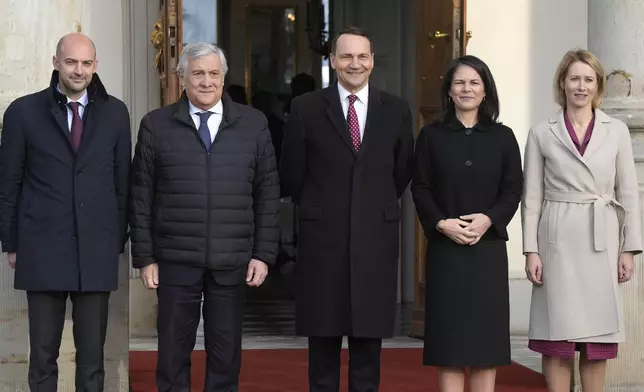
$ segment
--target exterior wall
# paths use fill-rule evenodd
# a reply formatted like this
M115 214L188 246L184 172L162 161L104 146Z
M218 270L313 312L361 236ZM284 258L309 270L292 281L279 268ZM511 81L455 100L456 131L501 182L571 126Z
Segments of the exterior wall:
M64 34L80 29L94 39L98 51L99 73L108 90L117 97L123 98L125 89L124 69L125 65L123 10L122 1L82 0L24 0L18 1L0 0L2 11L0 17L0 114L4 112L9 103L19 96L38 91L48 86L52 69L52 59L58 39ZM6 266L6 256L1 254L0 262L0 390L26 390L28 350L26 298L24 292L13 291L13 271ZM127 391L128 311L127 269L128 259L126 255L121 262L121 288L110 297L110 316L106 346L106 391ZM65 391L74 390L74 348L71 333L71 305L68 301L68 312L60 353L60 366L59 389Z

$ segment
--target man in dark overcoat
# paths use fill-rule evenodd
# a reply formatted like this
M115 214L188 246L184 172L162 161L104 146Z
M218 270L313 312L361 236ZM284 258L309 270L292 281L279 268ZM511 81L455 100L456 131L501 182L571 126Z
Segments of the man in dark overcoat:
M410 181L414 141L409 104L404 100L369 86L369 76L374 64L372 43L368 36L357 27L343 32L334 40L330 59L339 81L325 89L294 98L283 145L280 175L285 192L293 198L299 209L299 233L296 275L296 309L297 333L309 337L309 379L311 392L339 391L340 350L343 336L347 336L350 354L349 387L350 392L378 391L382 339L394 335L399 249L400 198Z
M10 104L4 115L0 155L0 214L2 251L8 253L9 265L15 268L15 289L27 291L30 347L28 381L32 391L56 391L58 374L57 361L66 312L66 301L69 296L73 304L73 333L76 350L76 391L103 391L104 367L103 360L110 292L117 289L119 257L126 243L127 215L126 211L131 153L130 115L123 102L108 94L96 73L97 62L95 46L89 38L79 33L65 35L59 42L53 61L54 69L50 86L42 91L19 98Z

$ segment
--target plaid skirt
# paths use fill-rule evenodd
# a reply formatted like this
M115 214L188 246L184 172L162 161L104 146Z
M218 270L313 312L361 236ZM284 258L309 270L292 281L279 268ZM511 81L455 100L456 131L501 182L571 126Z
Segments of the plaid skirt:
M537 352L543 355L569 359L573 359L576 351L581 351L582 347L586 353L587 360L602 360L613 359L617 357L618 347L618 343L584 343L564 341L556 341L536 340L530 339L528 346L530 350Z

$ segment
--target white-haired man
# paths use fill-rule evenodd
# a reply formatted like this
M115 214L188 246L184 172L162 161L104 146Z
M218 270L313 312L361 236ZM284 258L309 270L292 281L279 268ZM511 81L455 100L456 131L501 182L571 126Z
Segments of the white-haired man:
M132 169L132 182L130 203L133 265L141 270L141 277L146 288L158 290L158 353L157 378L158 391L190 391L190 356L194 346L202 307L207 357L205 391L237 391L241 359L241 343L244 287L261 285L267 274L267 265L275 261L278 245L279 182L275 157L265 116L255 109L234 103L223 91L227 65L224 53L214 45L195 42L185 47L179 61L178 72L184 91L178 102L148 113L141 121Z

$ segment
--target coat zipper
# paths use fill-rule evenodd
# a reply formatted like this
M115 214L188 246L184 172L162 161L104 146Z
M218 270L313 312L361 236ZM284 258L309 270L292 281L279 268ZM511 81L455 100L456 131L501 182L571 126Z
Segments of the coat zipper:
M207 207L207 218L206 225L207 223L206 240L206 264L205 266L207 269L210 265L210 246L211 234L210 236L211 224L210 220L211 212L211 162L211 154L210 149L207 153Z
M207 150L207 212L207 218L206 222L207 226L206 237L206 268L210 267L210 254L211 256L210 247L211 237L210 233L211 229L211 167L211 152L215 143L217 140L223 128L223 118L219 128L219 129L212 142L209 150Z

